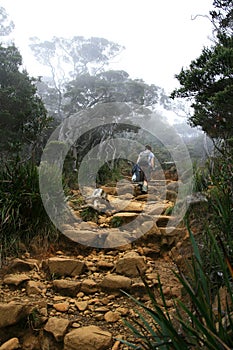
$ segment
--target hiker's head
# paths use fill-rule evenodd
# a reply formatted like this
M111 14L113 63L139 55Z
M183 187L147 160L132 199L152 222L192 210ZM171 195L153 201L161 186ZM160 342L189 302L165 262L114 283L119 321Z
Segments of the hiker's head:
M152 151L152 149L150 145L146 145L145 148L146 149Z

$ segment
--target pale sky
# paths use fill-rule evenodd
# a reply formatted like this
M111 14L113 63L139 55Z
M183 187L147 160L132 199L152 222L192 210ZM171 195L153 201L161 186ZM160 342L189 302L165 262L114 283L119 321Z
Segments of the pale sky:
M102 37L122 45L126 48L121 56L116 58L112 69L124 69L129 73L131 78L143 79L147 83L157 85L164 88L169 93L179 84L174 75L179 73L182 67L188 67L191 61L199 56L203 47L211 45L211 23L206 17L198 17L194 20L190 20L197 15L208 15L212 7L213 0L104 0L38 0L0 0L0 5L4 7L16 26L14 34L15 42L19 48L24 60L24 66L31 75L35 76L40 75L39 68L32 59L32 54L28 46L30 37L36 36L43 40L48 40L55 36L70 37L75 36L94 37Z

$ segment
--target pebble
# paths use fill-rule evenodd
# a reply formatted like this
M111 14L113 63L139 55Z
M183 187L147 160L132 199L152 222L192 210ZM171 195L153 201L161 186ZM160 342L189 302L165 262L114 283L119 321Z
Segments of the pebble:
M58 295L59 291L54 292L51 280L46 281L46 273L41 268L37 271L33 271L30 276L32 280L42 280L48 289L43 291L46 295L43 300L45 300L45 305L40 308L40 315L45 318L53 317L68 318L73 329L81 327L86 324L99 323L105 327L110 329L116 340L116 333L121 332L126 335L130 331L124 326L122 317L131 316L137 318L139 317L132 305L120 291L110 292L98 288L98 283L107 275L116 273L113 269L117 261L125 255L126 251L133 250L129 247L127 248L117 249L107 252L97 250L86 256L80 254L74 257L85 263L85 268L82 274L72 277L68 276L64 278L71 281L77 281L81 283L85 281L84 285L86 289L79 291L74 297L71 293L71 297L62 295ZM133 249L138 253L145 258L147 266L145 277L150 285L156 286L157 274L162 274L164 280L165 290L168 300L166 300L168 307L174 307L172 297L179 297L180 293L178 282L171 278L171 273L168 272L172 265L167 255L167 259L162 259L156 260L145 255L144 246ZM32 303L31 299L25 297L25 288L13 291L6 287L2 287L0 282L1 300L14 300L18 302L22 301ZM140 278L132 278L132 286L128 294L135 293L134 297L145 302L150 298L145 293L144 285ZM117 340L113 342L111 350L125 349L129 350L127 346L124 346ZM66 257L65 251L59 250L55 253L58 256ZM38 300L42 300L42 296L38 296ZM174 252L176 259L178 254Z
M105 321L109 323L113 323L117 322L120 318L120 317L119 313L111 311L108 311L104 316Z
M53 305L53 306L57 311L62 312L67 312L69 308L69 303L65 302L63 303L58 303Z

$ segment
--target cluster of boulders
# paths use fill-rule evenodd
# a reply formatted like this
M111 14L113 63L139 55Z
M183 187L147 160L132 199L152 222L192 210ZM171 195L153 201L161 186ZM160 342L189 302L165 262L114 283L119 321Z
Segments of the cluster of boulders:
M170 215L169 211L172 212L177 195L179 185L177 181L157 180L151 181L148 194L140 194L135 195L135 189L133 184L126 180L122 180L116 187L106 186L102 186L99 193L104 193L104 196L100 197L95 196L96 190L87 187L73 192L69 202L71 210L76 218L74 223L69 223L62 226L63 233L72 240L87 246L93 246L107 249L126 245L136 241L143 236L143 241L149 243L145 238L150 236L150 242L153 246L151 250L159 252L170 249L180 237L179 229L177 223L177 216ZM83 210L87 211L89 209L96 209L96 214L93 221L83 219L82 214ZM80 199L82 195L86 198L85 205L80 205ZM183 235L183 227L180 234ZM169 225L169 230L166 229Z
M81 190L74 191L69 200L70 207L76 219L75 223L63 225L62 230L71 242L80 246L77 254L67 255L66 252L58 251L44 259L32 259L27 251L21 258L10 259L1 272L0 291L0 350L22 349L27 350L108 350L128 349L127 345L121 342L120 339L128 340L134 337L124 323L124 319L137 316L135 303L130 299L129 294L151 306L142 277L153 290L159 302L161 298L158 289L158 274L163 285L163 292L167 299L167 304L172 314L173 298L180 297L180 286L172 270L176 268L169 256L187 236L186 229L181 225L177 225L176 218L168 214L174 205L178 189L178 181L157 180L151 183L148 194L135 193L135 188L127 181L123 181L116 187L103 186L99 192L101 196L92 196L91 189L84 189L86 197L85 209L92 208L99 213L95 222L82 220ZM88 254L80 253L80 247L95 247ZM170 225L169 231L167 227L168 221ZM171 226L174 219L174 227Z
M160 275L164 284L164 292L168 299L168 305L173 306L172 298L180 296L180 286L170 268L175 268L168 259L158 261L140 254L144 251L139 249L124 251L95 252L87 256L68 257L59 252L53 257L40 261L24 257L23 259L13 259L5 269L0 286L0 349L8 350L21 348L26 350L49 349L84 349L88 350L97 349L128 349L117 339L130 333L124 324L123 319L131 316L137 317L135 311L136 306L124 292L148 302L148 297L140 275L144 276L148 284L156 289L158 283L157 276Z

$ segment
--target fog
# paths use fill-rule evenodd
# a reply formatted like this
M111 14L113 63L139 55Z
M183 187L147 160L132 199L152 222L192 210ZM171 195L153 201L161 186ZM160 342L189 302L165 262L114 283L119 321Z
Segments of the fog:
M181 0L177 1L169 0L165 2L152 0L141 1L89 0L82 1L78 0L71 0L56 2L54 0L35 2L28 0L17 1L13 0L2 0L1 4L6 10L15 24L14 39L23 56L25 68L33 75L44 75L44 70L35 60L28 46L30 37L36 36L42 40L49 40L54 36L71 37L77 35L88 37L102 37L126 47L124 51L112 61L110 68L126 70L132 78L142 79L150 84L155 84L164 88L168 93L179 84L174 76L178 73L182 67L188 66L191 60L198 57L203 47L211 44L211 23L206 17L212 8L212 0Z

